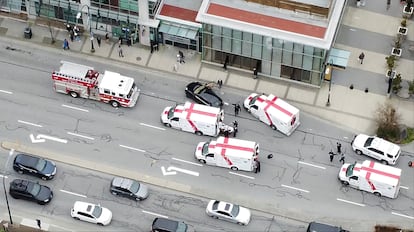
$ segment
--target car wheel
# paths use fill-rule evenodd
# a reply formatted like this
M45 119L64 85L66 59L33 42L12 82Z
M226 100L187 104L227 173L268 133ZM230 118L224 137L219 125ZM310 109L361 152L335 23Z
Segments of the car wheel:
M110 103L112 107L117 108L118 108L120 104L116 101L111 101Z
M101 226L105 226L101 223L97 223L97 225Z
M409 161L408 164L409 167L412 167L413 166L413 162L411 161Z
M71 97L76 98L80 97L78 96L80 95L76 92L72 91L69 93Z
M277 127L275 125L271 125L271 127L273 130L277 130Z
M201 159L199 159L199 162L205 164L207 162L205 160Z
M76 220L80 220L80 218L76 217L73 218Z
M233 166L230 168L234 171L237 171L239 169L237 167Z
M343 185L348 186L349 184L349 182L347 181L341 181Z
M377 192L374 192L374 195L378 197L381 197L381 193Z
M388 165L388 162L385 160L381 160L381 163L385 165Z
M244 226L247 225L241 222L236 223L243 226Z
M171 124L167 123L165 123L163 124L167 127L171 127Z
M357 153L355 154L362 155L363 155L362 151L358 150L354 151Z
M47 177L43 176L40 178L43 180L48 180Z
M114 191L112 191L110 192L114 195L118 195L118 193Z
M200 131L196 131L195 134L199 136L203 135L204 134Z
M19 174L23 174L24 173L23 170L19 170L17 171Z

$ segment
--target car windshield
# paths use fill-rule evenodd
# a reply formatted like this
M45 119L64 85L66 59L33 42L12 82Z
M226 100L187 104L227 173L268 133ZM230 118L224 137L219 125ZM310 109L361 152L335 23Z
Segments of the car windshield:
M369 147L374 139L374 137L369 137L366 141L364 145L364 147Z
M182 222L178 222L177 228L176 231L179 232L186 232L187 230L187 226L186 224Z
M258 98L261 96L257 95L251 99L249 105L253 105L257 99Z
M356 165L352 164L351 165L350 164L346 170L346 176L348 177L353 175L353 170L355 166Z
M212 104L212 106L218 107L219 105L220 107L220 102L218 98L215 96L209 93L205 92L199 95L208 102Z
M46 166L46 162L47 164L46 160L42 159L39 159L36 165L35 169L39 171L42 171Z
M203 146L202 150L202 154L204 155L208 153L209 142L206 142Z
M237 205L233 205L233 207L231 211L231 215L234 217L236 217L239 213L239 206Z
M35 183L31 185L31 189L27 190L29 191L31 195L36 196L39 194L41 188L42 187L38 184Z
M100 206L96 205L93 210L92 214L95 218L99 218L101 216L102 212L102 208Z
M136 86L134 82L133 84L128 94L127 93L127 98L130 99L135 89L135 85Z
M197 94L199 94L203 92L203 91L206 87L203 85L200 86L195 89L194 88L194 93Z
M131 186L130 187L130 191L133 193L137 193L140 187L140 185L137 181L133 181Z
M167 118L170 119L174 116L175 107L171 107L169 111L168 112Z

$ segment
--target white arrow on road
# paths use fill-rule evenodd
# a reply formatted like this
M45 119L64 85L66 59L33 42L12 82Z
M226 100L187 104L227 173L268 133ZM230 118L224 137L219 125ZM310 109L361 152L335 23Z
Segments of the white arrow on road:
M32 142L32 143L36 143L45 142L47 140L51 140L57 142L63 143L67 143L67 140L54 137L46 135L40 134L35 137L33 134L30 134L30 138Z
M179 172L195 176L199 176L199 173L197 172L192 171L175 167L171 166L166 169L164 168L166 167L162 166L161 169L164 176L167 175L176 175L178 171Z

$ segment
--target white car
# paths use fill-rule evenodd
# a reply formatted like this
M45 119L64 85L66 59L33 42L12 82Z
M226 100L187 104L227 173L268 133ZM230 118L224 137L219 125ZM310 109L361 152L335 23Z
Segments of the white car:
M88 222L94 223L102 226L107 225L111 222L112 216L112 212L108 209L95 204L78 201L76 201L71 211L71 215L74 219L81 220Z
M241 206L230 203L225 202L223 201L211 200L208 204L206 210L207 215L217 219L220 219L239 224L240 225L246 225L250 222L251 214L250 210Z
M375 136L369 136L364 134L360 134L355 136L352 142L351 141L352 149L359 155L366 155L371 157L380 161L384 164L394 165L397 161L401 153L401 149L400 146Z

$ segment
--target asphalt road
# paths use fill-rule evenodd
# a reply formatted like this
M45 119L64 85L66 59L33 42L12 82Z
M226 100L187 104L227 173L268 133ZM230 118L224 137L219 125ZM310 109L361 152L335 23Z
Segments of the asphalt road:
M260 145L262 173L234 172L227 169L202 165L194 159L194 149L198 142L212 139L211 137L199 136L164 127L159 120L162 108L186 101L183 88L190 80L182 77L144 70L114 62L110 64L50 53L25 47L15 47L15 50L0 49L0 67L2 71L0 82L0 104L2 111L0 118L0 139L28 145L33 149L46 151L54 158L74 159L85 167L117 175L124 173L145 181L206 197L230 201L276 215L284 215L304 221L319 220L341 225L353 231L368 230L378 221L413 226L414 207L414 172L407 167L408 157L403 154L397 166L403 169L402 184L404 188L397 199L379 198L371 194L342 186L337 179L340 164L337 157L330 164L328 152L335 149L337 140L341 142L348 162L361 161L366 159L353 153L349 143L353 136L351 132L303 113L301 115L301 126L289 138L272 130L243 111L237 119L239 123L238 138L257 141ZM110 70L134 77L142 93L136 106L131 109L115 109L103 103L84 99L73 99L69 96L53 92L50 77L51 71L58 68L60 59L91 65L100 70ZM248 92L224 88L218 91L228 104L224 108L226 113L224 122L230 123L235 119L231 103L242 102ZM35 137L40 134L59 139L34 144L30 138L31 133ZM175 175L163 175L162 168L175 167L192 174L179 172ZM80 189L80 194L88 195L87 189ZM269 160L265 158L270 153L274 154L274 158Z

